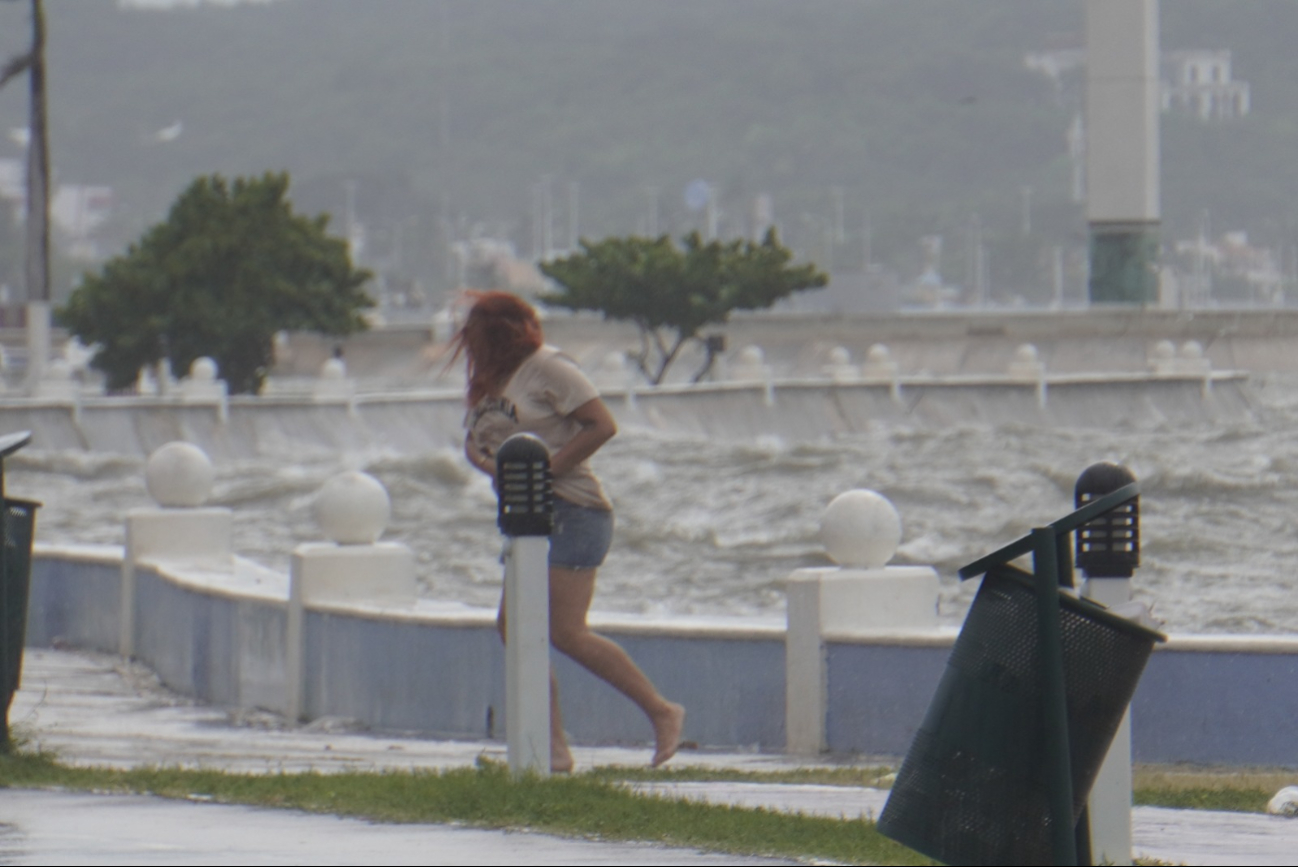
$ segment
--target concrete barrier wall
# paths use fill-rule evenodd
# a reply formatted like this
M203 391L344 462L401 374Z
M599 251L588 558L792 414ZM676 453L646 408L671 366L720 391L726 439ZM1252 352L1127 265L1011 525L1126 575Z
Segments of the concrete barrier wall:
M834 346L844 346L859 361L876 342L888 345L904 371L925 370L937 375L1001 371L1023 342L1036 344L1050 371L1128 371L1144 369L1148 353L1159 340L1198 341L1217 368L1257 371L1298 371L1298 311L1293 308L1168 310L1120 306L1058 311L1032 309L806 313L738 312L716 331L727 337L726 361L748 345L758 345L782 375L814 372ZM343 340L311 334L291 334L289 351L276 360L275 375L314 377L341 341L350 374L427 380L443 370L445 332L437 335L432 327L393 325L349 336ZM589 369L611 352L637 350L641 341L632 325L585 314L570 316L554 311L543 321L547 339L578 359ZM673 374L684 378L698 368L702 355L689 346ZM15 331L12 340L21 345L23 335Z
M420 603L410 610L331 606L308 609L305 630L305 716L346 718L376 729L470 738L503 737L503 655L491 612ZM1175 636L1152 656L1133 704L1133 757L1140 762L1187 762L1298 767L1298 751L1293 747L1298 709L1298 638L1269 636ZM267 581L250 565L224 576L153 563L137 569L136 657L156 671L167 687L215 704L282 711L285 693L286 582ZM685 620L642 622L595 616L591 624L623 645L665 694L689 708L685 736L703 746L778 751L785 745L785 631L778 625ZM954 631L923 635L828 635L825 644L828 678L826 740L831 753L898 757L906 751L941 676ZM39 546L34 557L27 633L29 645L117 649L121 550L71 551ZM652 739L647 722L630 702L562 656L556 658L569 732L576 743L647 744Z
M1175 639L1167 649L1155 650L1132 704L1133 759L1137 762L1214 764L1298 767L1298 639L1261 636L1219 640L1200 636Z
M1018 423L1078 427L1169 422L1191 424L1246 415L1253 409L1245 375L1236 371L1184 376L1133 374L1048 376L1044 382L997 376L945 378L904 376L892 381L831 382L825 379L754 381L637 389L609 386L602 391L620 425L733 440L765 434L801 439L864 431L881 422L939 426L957 422ZM167 443L180 440L198 445L215 462L297 451L337 453L379 447L409 454L462 444L463 398L457 391L362 394L350 400L314 401L308 398L237 397L220 404L196 405L169 398L86 398L74 404L11 398L2 403L10 428L32 430L34 443L44 450L145 456Z
M27 645L39 647L73 647L106 652L117 652L119 639L121 570L123 551L121 547L108 546L76 552L62 550L56 551L37 544L33 553L32 576L26 633Z

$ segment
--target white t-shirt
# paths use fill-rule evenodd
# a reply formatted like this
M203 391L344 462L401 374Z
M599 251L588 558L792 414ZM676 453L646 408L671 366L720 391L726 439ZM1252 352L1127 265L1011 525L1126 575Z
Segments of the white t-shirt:
M582 428L582 424L570 416L576 409L599 396L596 388L583 374L575 361L552 346L545 345L526 359L515 372L499 397L485 396L466 414L465 427L475 446L487 455L494 456L502 443L511 435L521 432L533 433L544 442L552 454L571 440ZM581 506L611 510L611 505L586 460L554 480L555 496Z

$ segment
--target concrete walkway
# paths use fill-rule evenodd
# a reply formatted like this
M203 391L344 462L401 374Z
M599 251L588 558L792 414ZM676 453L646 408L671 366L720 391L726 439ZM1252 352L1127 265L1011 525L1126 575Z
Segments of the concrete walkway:
M671 850L646 844L622 844L563 839L539 834L422 825L380 825L329 816L133 796L0 790L0 863L197 864L201 863L392 864L776 864L786 862ZM366 734L337 719L292 728L273 714L234 712L198 705L161 689L150 672L109 656L27 649L22 685L9 715L16 735L72 764L121 768L142 765L168 765L248 772L429 769L469 766L480 756L505 761L501 743L444 741ZM1136 851L1142 856L1191 865L1244 864L1289 865L1298 849L1298 821L1260 815L1138 808L1134 812ZM877 816L887 796L885 791L824 786L739 783L638 783L639 790L661 796L833 816ZM763 771L803 766L781 756L690 752L674 760L681 764ZM643 764L650 758L648 749L576 748L578 767Z

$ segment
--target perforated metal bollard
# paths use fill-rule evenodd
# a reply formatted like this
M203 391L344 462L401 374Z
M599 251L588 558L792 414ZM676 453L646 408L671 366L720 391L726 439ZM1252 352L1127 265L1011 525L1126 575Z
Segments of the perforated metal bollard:
M497 453L498 526L508 538L505 559L506 669L505 715L508 762L514 775L530 772L548 776L550 768L550 741L548 551L553 519L553 492L548 449L541 440L530 434L516 434L505 441Z
M1131 600L1131 577L1140 560L1139 502L1138 496L1108 513L1084 525L1075 532L1076 565L1087 575L1083 595L1107 606L1121 605ZM1132 829L1131 822L1132 788L1130 714L1128 709L1121 723L1093 785L1087 808L1090 826L1090 846L1094 863L1132 864ZM1108 461L1089 466L1079 476L1075 485L1075 506L1079 507L1136 481L1134 474L1126 468Z

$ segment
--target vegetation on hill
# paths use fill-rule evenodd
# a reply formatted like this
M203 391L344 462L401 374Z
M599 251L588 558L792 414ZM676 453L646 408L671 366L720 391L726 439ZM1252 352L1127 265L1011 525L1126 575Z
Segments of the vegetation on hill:
M1083 4L1012 0L731 0L608 3L603 0L445 0L398 3L304 0L158 11L124 10L109 1L49 0L51 147L58 181L112 184L118 201L108 248L123 246L160 217L170 199L196 174L292 171L295 201L306 210L350 214L367 229L360 263L444 289L457 280L450 242L483 235L510 238L525 257L544 244L571 250L570 225L584 236L683 234L703 226L704 214L687 206L682 191L697 178L716 189L721 237L749 234L753 199L768 193L785 243L826 270L859 269L867 258L914 277L923 266L922 237L944 236L943 276L960 283L971 270L964 258L974 227L990 250L995 283L1027 286L1040 280L1044 252L1086 243L1082 209L1070 197L1066 131L1074 110L1045 77L1024 67L1026 52L1082 45ZM1233 4L1181 0L1162 4L1163 48L1230 49L1236 76L1252 84L1252 115L1217 126L1168 116L1164 125L1164 212L1167 237L1193 236L1206 209L1214 227L1247 229L1261 243L1290 243L1298 231L1298 176L1287 169L1298 99L1291 87L1298 59L1283 40L1298 22L1298 8L1285 0ZM17 93L0 94L0 131L23 125L25 110ZM24 28L11 25L21 4L0 4L0 56ZM0 158L15 158L18 147L2 137Z

